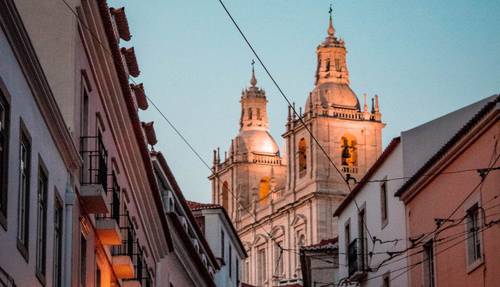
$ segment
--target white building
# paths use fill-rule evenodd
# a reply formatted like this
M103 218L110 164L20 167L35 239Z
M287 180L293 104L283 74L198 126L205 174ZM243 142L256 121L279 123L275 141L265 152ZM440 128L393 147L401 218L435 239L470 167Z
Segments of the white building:
M391 274L391 270L399 270L406 266L406 260L396 260L385 263L391 256L388 252L397 252L406 249L405 212L404 205L394 194L402 184L403 180L389 180L396 178L401 178L403 174L403 166L402 145L399 137L393 140L365 176L346 198L335 212L334 216L338 216L339 252L339 277L336 283L352 284L361 283L361 286L407 286L407 277L406 272L396 278L397 272Z
M71 237L63 236L66 231L71 232L72 218L65 216L64 212L70 209L76 198L69 179L76 175L79 164L79 155L57 106L54 97L16 9L11 1L0 1L0 8L0 244L0 286L62 286L62 281L70 276L72 264L66 261L71 255Z
M172 251L166 256L162 258L159 264L159 274L161 281L177 287L204 286L210 287L221 286L216 283L216 272L218 272L220 265L215 257L210 245L205 238L203 231L199 226L188 205L165 158L161 152L152 151L151 156L154 172L160 188L164 210L172 240Z
M188 202L189 205L209 245L217 259L221 267L215 276L215 282L218 287L236 287L240 286L240 279L241 265L243 261L247 256L244 247L237 234L226 211L222 206L215 204L206 204L194 202Z

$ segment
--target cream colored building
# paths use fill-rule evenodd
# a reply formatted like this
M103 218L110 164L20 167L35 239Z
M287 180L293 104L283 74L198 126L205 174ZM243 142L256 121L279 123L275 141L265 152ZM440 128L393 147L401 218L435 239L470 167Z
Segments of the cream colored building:
M243 91L241 99L241 116L239 133L231 142L229 151L221 161L220 151L214 151L213 174L209 177L212 183L212 200L226 208L250 257L242 264L242 281L256 286L273 286L302 281L298 251L300 247L317 243L337 236L336 222L332 214L348 192L346 183L330 162L328 156L347 178L360 179L381 153L381 133L383 126L377 95L372 101L370 110L364 96L364 105L360 105L358 98L349 86L349 76L346 60L346 50L343 39L336 38L331 16L327 37L317 48L317 65L315 86L307 98L301 120L290 107L284 135L285 151L280 152L278 145L270 133L266 106L267 100L265 92L259 87L253 71L249 87ZM356 180L349 180L352 186ZM318 141L321 147L317 145L314 138Z

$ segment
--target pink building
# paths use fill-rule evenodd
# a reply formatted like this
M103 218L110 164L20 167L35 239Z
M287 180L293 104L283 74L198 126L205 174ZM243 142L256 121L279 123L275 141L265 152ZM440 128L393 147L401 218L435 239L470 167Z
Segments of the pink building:
M500 239L500 173L498 169L500 154L499 144L500 128L499 95L482 102L483 107L426 162L396 193L405 204L407 232L409 239L408 252L403 260L407 260L407 266L395 274L409 273L409 286L498 286L500 279Z

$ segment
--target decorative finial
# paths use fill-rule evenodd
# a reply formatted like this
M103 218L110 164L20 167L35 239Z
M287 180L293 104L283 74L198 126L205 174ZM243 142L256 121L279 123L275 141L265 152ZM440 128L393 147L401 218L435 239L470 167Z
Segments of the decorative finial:
M256 86L257 82L255 75L254 66L255 62L252 58L251 66L252 64L252 76L250 82L251 86L254 87Z
M331 37L333 37L335 32L335 29L333 27L332 14L333 10L332 8L332 4L330 4L329 13L330 14L329 21L328 35Z

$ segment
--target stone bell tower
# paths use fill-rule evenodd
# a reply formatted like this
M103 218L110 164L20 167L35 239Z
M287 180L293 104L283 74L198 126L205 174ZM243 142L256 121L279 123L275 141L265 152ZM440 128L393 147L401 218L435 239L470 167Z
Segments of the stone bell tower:
M258 207L268 205L272 200L272 193L276 188L284 186L285 168L277 143L269 132L269 123L267 109L267 99L264 90L258 87L254 69L252 63L252 73L249 87L243 90L240 101L241 105L240 127L238 135L231 141L229 152L221 159L219 150L214 151L213 174L209 178L212 182L212 202L220 204L225 207L234 224L237 228L241 226L240 216L244 214L253 218Z
M317 64L315 76L315 85L308 97L300 121L290 110L286 126L286 131L283 136L286 142L288 164L286 186L287 194L294 194L295 200L314 194L319 195L314 197L313 203L316 214L311 222L310 240L307 244L313 244L336 235L336 224L331 218L332 212L344 198L348 191L344 178L348 178L352 187L362 177L380 155L382 148L382 128L386 125L381 122L381 115L376 95L372 100L372 109L368 109L366 95L364 95L364 103L361 107L357 96L349 85L350 81L346 58L347 52L344 41L336 37L331 14L326 39L316 48ZM342 176L335 170L328 157L333 161L336 167L340 169ZM317 145L314 137L320 143L321 147ZM305 125L311 131L312 135L306 130Z

